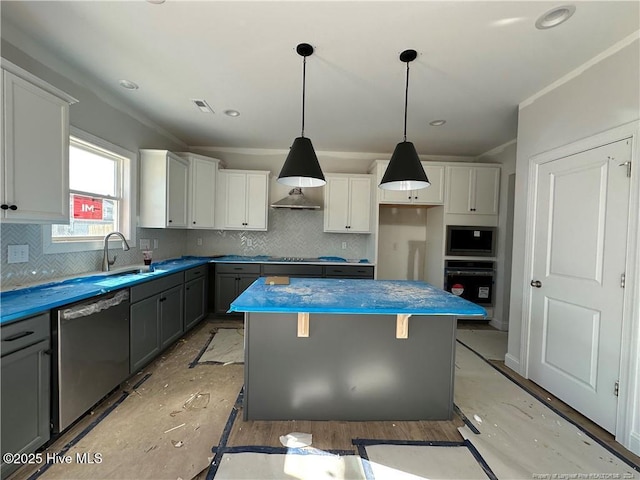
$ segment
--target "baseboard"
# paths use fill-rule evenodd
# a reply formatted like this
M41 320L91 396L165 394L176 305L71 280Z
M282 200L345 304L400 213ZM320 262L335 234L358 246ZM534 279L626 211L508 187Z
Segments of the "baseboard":
M636 455L640 455L640 432L631 432L629 442L628 449Z
M517 358L507 353L505 356L505 365L509 368L515 371L516 373L521 374L520 366L520 362L519 358Z
M508 322L503 322L498 320L494 318L493 318L489 320L489 325L501 331L508 331Z

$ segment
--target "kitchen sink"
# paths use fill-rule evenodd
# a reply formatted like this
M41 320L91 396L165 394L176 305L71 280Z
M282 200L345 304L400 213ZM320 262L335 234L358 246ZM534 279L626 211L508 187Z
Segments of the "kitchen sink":
M127 275L148 273L154 271L152 266L147 266L124 267L120 269L112 270L107 272L103 272L103 276L118 276Z

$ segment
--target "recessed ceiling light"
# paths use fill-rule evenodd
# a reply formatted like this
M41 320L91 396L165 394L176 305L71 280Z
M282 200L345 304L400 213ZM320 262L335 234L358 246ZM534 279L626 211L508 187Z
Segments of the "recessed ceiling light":
M140 87L137 84L131 81L122 79L124 80L122 80L119 81L120 86L121 86L126 89L132 90L136 90Z
M240 112L236 110L230 109L226 110L223 112L228 116L232 117L236 117L240 116Z
M430 122L429 125L434 126L441 126L445 124L446 122L446 120L445 120L439 119L441 120L435 120Z
M147 0L148 3L155 4L161 4L165 3L166 0Z
M541 29L547 29L555 27L563 23L567 20L574 14L576 7L573 5L566 5L557 7L545 13L539 17L535 23L536 28Z

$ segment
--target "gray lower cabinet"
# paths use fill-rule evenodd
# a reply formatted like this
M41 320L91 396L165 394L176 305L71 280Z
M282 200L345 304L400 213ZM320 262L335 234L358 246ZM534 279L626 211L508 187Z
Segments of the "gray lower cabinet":
M214 306L213 310L216 315L242 316L242 313L227 313L231 302L260 276L280 276L318 278L353 278L374 279L374 266L353 264L336 265L275 263L215 263L214 285L209 294Z
M155 295L151 297L130 305L130 373L134 373L148 363L160 352L159 333L158 307L159 295Z
M237 264L221 264L215 265L214 294L214 312L217 314L226 314L233 300L258 278L259 278L261 273L260 264L251 264L247 263ZM231 314L236 316L243 314Z
M0 360L1 368L1 447L3 459L0 472L3 479L18 468L20 464L5 463L4 453L32 453L50 439L50 371L51 367L50 332L50 317L47 313L3 326L0 331L2 356Z
M166 348L181 336L184 332L184 320L183 289L183 285L179 285L168 290L160 294L159 304L160 304L159 318L160 330L160 339L161 349Z
M374 267L370 265L340 265L336 266L324 266L324 277L329 278L353 278L374 279Z
M299 277L316 278L323 277L323 265L286 264L262 264L262 276L280 276Z
M190 329L207 316L207 281L208 265L202 266L185 271L185 281L184 288L185 302L184 325L185 332Z
M163 349L167 347L184 333L184 299L183 295L184 273L180 272L136 286L131 288L130 327L130 373L133 373L147 364Z

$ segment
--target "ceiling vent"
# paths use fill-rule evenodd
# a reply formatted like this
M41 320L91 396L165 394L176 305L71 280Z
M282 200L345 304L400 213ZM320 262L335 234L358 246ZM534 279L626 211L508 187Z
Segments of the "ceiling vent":
M201 112L206 113L214 113L213 109L211 108L205 100L199 99L191 99L194 104Z

